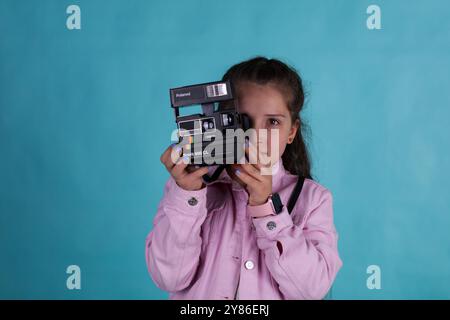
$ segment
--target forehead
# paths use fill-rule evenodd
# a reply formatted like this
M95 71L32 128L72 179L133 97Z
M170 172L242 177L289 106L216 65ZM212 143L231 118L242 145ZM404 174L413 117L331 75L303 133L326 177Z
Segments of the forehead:
M262 85L249 82L243 82L238 85L237 90L240 112L255 113L275 113L286 114L289 112L286 99L281 91L274 84L268 84Z

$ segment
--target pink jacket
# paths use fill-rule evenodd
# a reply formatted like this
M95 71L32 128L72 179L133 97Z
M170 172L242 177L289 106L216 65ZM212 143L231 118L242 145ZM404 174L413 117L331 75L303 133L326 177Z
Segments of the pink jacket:
M146 261L150 275L158 287L170 293L170 299L282 299L322 299L328 292L342 263L338 255L337 242L338 237L333 222L332 196L329 190L312 180L306 178L303 188L291 215L287 213L286 204L297 180L296 176L290 174L281 164L273 177L273 192L278 192L284 205L283 210L279 215L259 218L250 218L246 212L248 194L241 185L232 180L224 170L218 180L197 191L187 191L179 187L171 176L166 183L163 196L154 219L154 227L146 239ZM267 226L268 222L275 222L270 224L270 230Z

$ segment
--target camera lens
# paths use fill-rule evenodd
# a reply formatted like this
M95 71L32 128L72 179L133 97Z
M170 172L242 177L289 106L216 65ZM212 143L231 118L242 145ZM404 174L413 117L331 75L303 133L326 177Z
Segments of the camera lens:
M209 129L213 129L214 127L214 121L211 119L207 119L202 122L203 131L205 131Z
M232 126L234 121L232 120L234 120L233 115L228 113L229 114L222 114L222 121L224 126Z

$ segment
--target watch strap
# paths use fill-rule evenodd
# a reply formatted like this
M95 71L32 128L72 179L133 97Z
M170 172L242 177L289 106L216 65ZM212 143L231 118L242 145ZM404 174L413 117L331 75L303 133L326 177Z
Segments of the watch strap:
M275 193L271 195L270 195L267 202L261 205L255 206L247 206L247 212L251 217L255 218L262 217L270 215L274 215L279 214L282 210L283 206L281 202L281 200L278 194L279 193Z

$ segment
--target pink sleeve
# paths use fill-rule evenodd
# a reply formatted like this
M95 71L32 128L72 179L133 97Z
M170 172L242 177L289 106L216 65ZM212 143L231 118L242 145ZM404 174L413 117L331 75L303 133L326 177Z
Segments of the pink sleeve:
M252 219L256 230L258 247L265 252L265 262L272 276L279 286L286 299L322 299L328 292L342 263L339 257L337 247L337 235L333 221L332 194L325 188L313 200L316 204L297 226L292 219L285 206L279 215Z
M202 240L200 236L201 226L205 219L207 214L206 203L206 188L196 191L187 191L179 187L171 176L165 186L162 200L160 201L153 225L153 229L146 238L146 248L145 253L148 270L152 278L159 288L171 292L176 292L188 287L194 275L198 265L201 249Z

